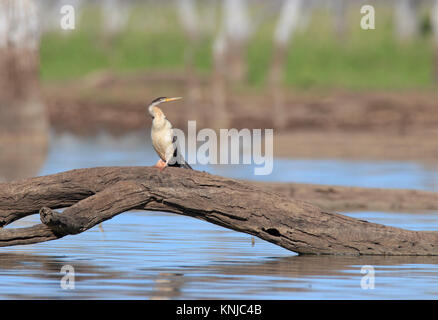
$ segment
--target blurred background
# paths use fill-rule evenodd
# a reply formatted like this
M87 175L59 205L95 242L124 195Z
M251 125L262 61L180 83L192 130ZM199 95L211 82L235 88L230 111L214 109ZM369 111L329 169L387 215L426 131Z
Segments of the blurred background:
M291 158L437 159L438 151L435 141L438 125L438 3L432 0L374 1L315 0L311 1L287 0L185 0L165 1L77 0L3 1L0 11L0 86L0 181L36 175L41 172L49 145L61 133L92 137L103 133L118 136L147 130L151 121L145 114L147 104L157 96L185 96L182 104L166 108L166 114L176 128L186 129L188 120L197 120L197 128L275 128L275 156ZM363 30L360 26L362 5L373 5L375 9L375 30ZM61 9L66 5L74 9L73 16ZM64 30L62 23L74 28Z
M150 141L151 120L146 109L149 102L160 96L183 96L184 100L162 108L174 127L186 130L188 120L196 120L198 128L274 128L274 170L269 176L253 176L253 165L193 165L197 169L233 178L275 182L291 182L364 187L399 188L438 191L438 0L162 0L158 1L108 0L0 0L0 182L86 167L105 166L153 165L158 160ZM437 299L437 258L411 257L302 257L266 242L187 217L155 212L128 212L104 222L103 231L94 228L82 234L32 246L3 248L0 257L0 298L244 298L394 298ZM344 214L374 222L415 230L436 230L436 212L399 213L369 212L365 211ZM70 292L59 289L59 269L66 263L77 267L77 289ZM376 265L376 291L360 290L360 267L365 264ZM375 10L375 29L361 30L361 8L371 4ZM19 227L40 223L37 214L16 222Z

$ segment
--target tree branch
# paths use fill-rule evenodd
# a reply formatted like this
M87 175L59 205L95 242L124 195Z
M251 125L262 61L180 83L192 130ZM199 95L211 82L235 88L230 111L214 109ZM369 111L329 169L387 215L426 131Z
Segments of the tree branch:
M171 212L194 217L228 228L253 235L298 253L315 254L353 254L390 255L438 255L438 232L412 231L371 223L334 213L328 213L306 202L294 200L287 196L258 188L254 184L212 175L207 173L176 168L167 168L161 172L151 167L108 167L74 170L53 175L4 184L0 184L0 221L4 225L22 217L39 211L42 224L28 228L0 229L0 246L34 243L60 238L68 234L78 234L120 213L133 209ZM61 213L51 210L69 206Z

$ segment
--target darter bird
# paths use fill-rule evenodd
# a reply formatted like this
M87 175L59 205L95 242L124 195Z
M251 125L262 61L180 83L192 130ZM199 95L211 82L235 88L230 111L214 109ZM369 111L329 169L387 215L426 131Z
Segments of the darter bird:
M187 169L192 169L190 165L186 162L181 154L179 145L177 140L173 133L172 125L166 118L162 110L157 106L164 102L168 102L183 99L180 97L171 98L159 97L151 102L148 108L149 113L153 119L152 124L151 133L152 143L155 150L160 158L155 166L161 170L162 170L167 166L179 167Z

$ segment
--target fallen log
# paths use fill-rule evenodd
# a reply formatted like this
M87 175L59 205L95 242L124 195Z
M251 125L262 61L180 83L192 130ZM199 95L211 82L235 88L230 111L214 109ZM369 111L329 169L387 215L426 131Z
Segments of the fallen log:
M36 243L60 238L66 235L80 233L120 213L133 209L171 212L194 217L228 228L253 235L301 254L393 255L438 255L438 232L424 231L414 231L376 224L334 213L330 213L303 201L292 199L288 196L264 190L250 183L213 175L203 172L173 168L167 168L162 172L150 167L103 167L99 168L80 169L47 176L0 184L0 225L4 226L22 217L39 212L42 223L28 228L0 228L0 246ZM61 214L54 209L68 207Z

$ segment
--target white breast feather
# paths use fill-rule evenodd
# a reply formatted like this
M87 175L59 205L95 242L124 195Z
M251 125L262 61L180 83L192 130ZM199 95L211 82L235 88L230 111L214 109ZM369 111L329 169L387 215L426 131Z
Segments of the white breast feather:
M154 126L152 127L151 134L153 146L155 150L160 157L163 161L167 161L169 157L173 156L173 149L172 144L173 132L171 125L169 121L165 120L166 123L162 127ZM166 150L167 152L167 158L166 155Z

